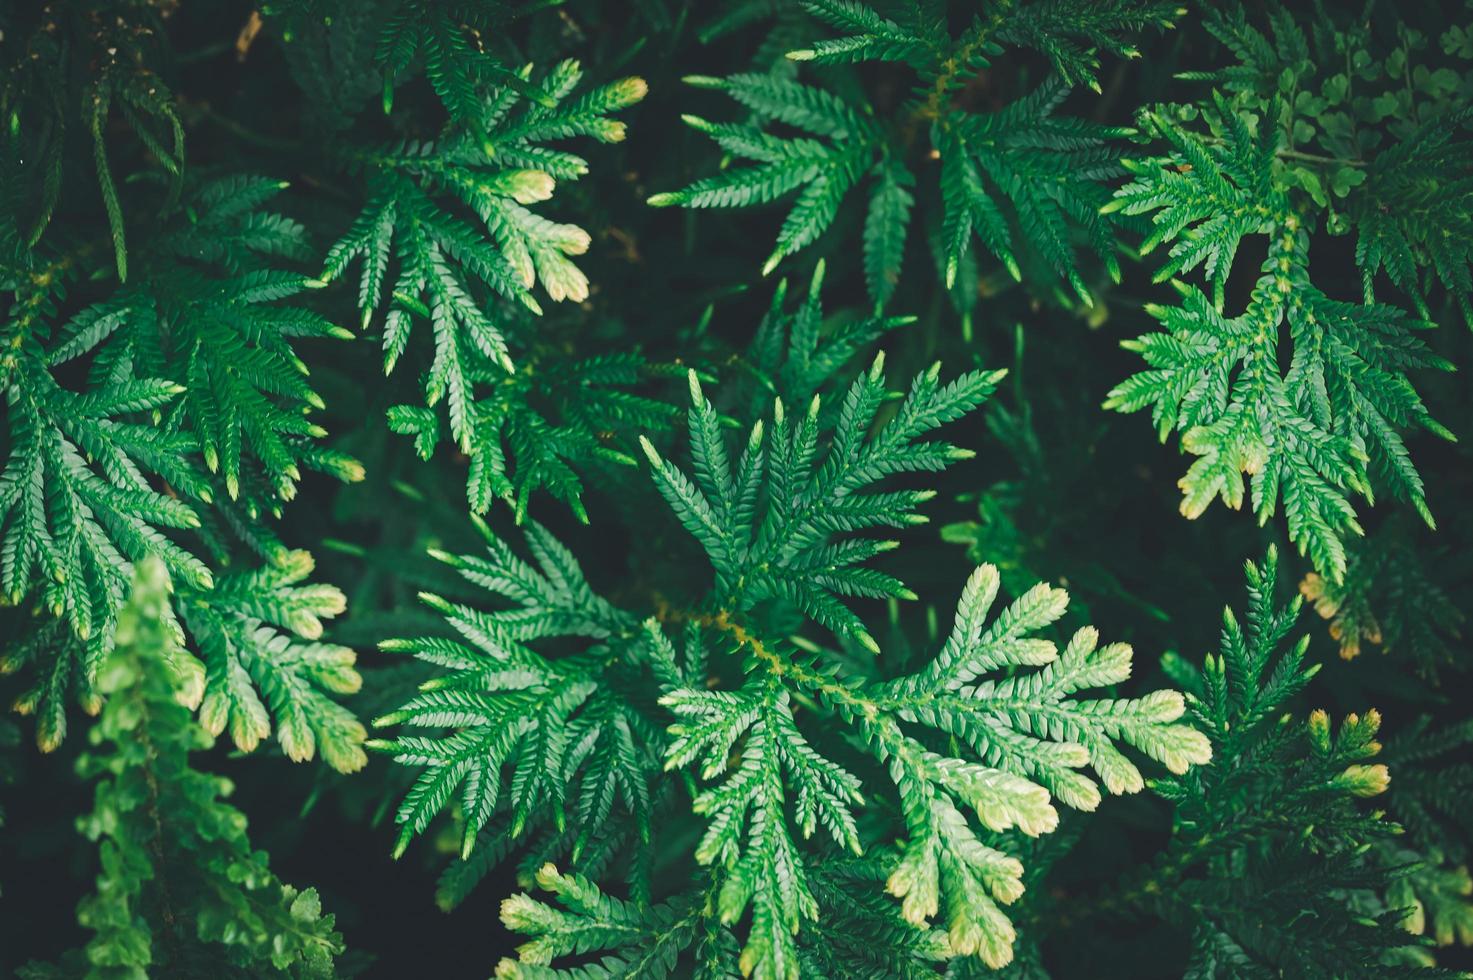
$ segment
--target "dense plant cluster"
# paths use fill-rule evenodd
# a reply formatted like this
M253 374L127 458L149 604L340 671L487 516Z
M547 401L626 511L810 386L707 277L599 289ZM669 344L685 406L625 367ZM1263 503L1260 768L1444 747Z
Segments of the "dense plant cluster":
M0 718L0 888L33 914L0 918L0 969L32 978L84 976L927 977L1448 978L1473 961L1473 723L1455 690L1469 664L1463 627L1472 584L1467 370L1473 362L1473 3L1199 7L1138 0L640 0L636 3L395 0L51 0L0 8L0 693L22 718Z

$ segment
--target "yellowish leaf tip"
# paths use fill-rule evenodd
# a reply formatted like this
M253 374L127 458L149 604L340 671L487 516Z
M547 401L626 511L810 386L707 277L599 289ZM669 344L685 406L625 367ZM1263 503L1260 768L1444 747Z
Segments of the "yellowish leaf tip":
M643 77L637 76L632 76L615 83L618 89L618 96L626 105L638 102L645 98L649 91L649 85Z

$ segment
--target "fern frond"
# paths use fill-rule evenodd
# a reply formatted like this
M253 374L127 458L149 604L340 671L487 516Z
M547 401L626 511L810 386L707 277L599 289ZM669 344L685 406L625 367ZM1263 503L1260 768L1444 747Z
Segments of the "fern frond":
M548 432L545 418L523 405L525 381L508 391L502 382L518 373L508 341L506 319L518 315L492 302L498 299L538 315L543 311L532 290L539 280L548 299L578 303L588 298L588 281L571 259L589 249L589 233L574 225L550 221L525 207L551 198L558 181L576 181L589 167L582 157L544 144L582 136L609 143L624 139L624 125L610 115L642 99L647 85L636 77L575 93L583 73L575 61L564 61L531 84L529 71L495 74L495 84L452 80L456 72L440 72L442 96L454 96L452 113L462 126L434 139L346 151L345 164L368 174L369 200L361 215L327 253L322 281L333 281L361 259L357 304L365 328L385 306L382 341L386 374L392 371L405 352L415 320L429 321L434 355L424 382L426 407L447 406L450 439L473 460L468 495L477 513L485 510L494 496L516 497L522 515L531 490L544 485L576 507L581 485L563 459L591 451L587 431ZM420 434L421 450L438 440L436 415L402 410L393 421L397 429ZM460 36L442 23L450 14L432 5L423 12L427 28L406 8L396 30ZM521 462L514 484L507 479L503 439ZM393 55L394 64L407 63L413 52ZM480 225L467 221L460 212L473 213Z
M1151 366L1113 389L1104 405L1124 412L1151 406L1159 435L1181 430L1183 447L1199 457L1182 480L1184 516L1197 517L1216 496L1236 509L1244 500L1243 474L1249 477L1254 512L1265 522L1282 502L1293 540L1328 578L1339 582L1346 567L1344 536L1361 533L1349 493L1373 499L1373 476L1431 520L1420 475L1411 462L1401 432L1412 426L1451 436L1427 411L1407 375L1418 369L1451 367L1415 335L1418 325L1392 307L1336 303L1311 285L1305 234L1281 191L1270 192L1275 143L1252 144L1243 128L1232 149L1216 154L1194 137L1180 137L1183 172L1143 169L1117 199L1129 211L1151 211L1163 238L1193 231L1178 240L1162 273L1173 274L1202 266L1220 296L1241 237L1248 234L1267 234L1271 248L1245 311L1233 318L1196 288L1180 284L1181 306L1149 308L1167 330L1129 343ZM1287 369L1279 367L1279 344L1286 323L1293 353Z
M719 873L709 912L726 929L743 925L739 964L744 973L788 979L802 970L805 940L821 915L808 839L816 835L857 854L865 848L859 808L869 805L856 775L802 729L792 707L799 698L825 705L894 779L908 839L886 874L905 921L925 934L945 895L952 954L975 955L996 968L1009 960L1016 931L998 906L1020 896L1022 864L979 837L966 813L975 813L988 835L1014 828L1035 836L1053 830L1058 818L1051 797L1085 810L1099 805L1099 789L1076 769L1091 764L1112 793L1140 790L1144 778L1115 742L1126 743L1180 772L1208 758L1208 742L1178 721L1185 707L1180 696L1165 691L1136 700L1073 700L1083 687L1120 683L1129 673L1128 647L1097 647L1093 631L1082 631L1061 654L1051 642L1029 635L1055 621L1064 608L1064 593L1044 587L1023 598L986 630L983 622L998 580L994 569L982 568L967 587L952 638L929 667L910 677L868 684L798 655L786 640L766 634L754 598L786 598L815 622L876 648L869 633L837 596L861 589L901 590L893 578L855 566L883 548L865 539L830 540L831 533L905 520L918 499L892 495L888 507L862 513L848 504L863 486L892 472L941 465L955 452L936 453L913 439L973 408L997 378L979 371L943 388L934 370L920 377L889 421L866 440L861 435L885 397L880 361L849 388L832 443L821 449L817 408L794 425L778 410L770 449L759 424L739 461L731 460L717 415L692 373L691 477L646 446L657 485L682 522L705 548L717 573L709 613L692 614L687 645L714 649L724 662L737 657L754 676L738 689L697 685L706 657L680 659L659 628L650 626L642 654L664 691L659 703L674 715L663 750L666 769L695 769L706 785L692 796L692 810L706 820L694 857ZM989 670L1042 664L1044 669L1003 680L979 680Z
M1402 36L1381 67L1369 26L1341 28L1323 15L1309 32L1287 10L1275 8L1264 32L1234 4L1211 15L1206 26L1237 58L1236 66L1187 76L1224 87L1195 105L1161 106L1141 113L1145 131L1162 149L1129 165L1134 177L1104 210L1151 216L1154 227L1142 250L1170 244L1156 277L1167 279L1199 270L1212 287L1212 300L1184 284L1181 307L1151 310L1168 330L1126 345L1143 354L1150 367L1113 389L1106 406L1130 412L1151 404L1160 434L1181 429L1183 448L1199 457L1182 481L1184 514L1194 518L1217 496L1236 509L1243 500L1242 474L1250 478L1254 511L1265 522L1282 502L1293 540L1332 585L1344 580L1347 539L1362 532L1351 497L1386 488L1433 524L1422 481L1405 444L1405 431L1420 427L1448 439L1453 434L1431 418L1413 384L1415 372L1452 367L1416 334L1433 317L1422 287L1436 278L1467 316L1469 309L1470 202L1465 148L1466 110L1451 99L1452 68L1418 88L1391 93L1417 47ZM1332 301L1311 275L1307 243L1322 218L1330 235L1354 232L1365 294L1362 305ZM1257 235L1268 239L1268 257L1244 313L1227 316L1224 291L1241 242ZM1382 269L1417 311L1417 319L1374 300L1373 282ZM1319 61L1349 45L1358 51L1356 75L1320 75ZM1404 98L1437 123L1381 125ZM1277 354L1286 322L1293 354L1287 370L1280 369Z
M615 802L621 801L647 840L653 809L648 779L656 766L663 737L638 706L620 694L619 673L638 667L636 652L642 633L636 621L593 593L570 552L535 523L527 536L539 567L530 566L487 531L488 557L440 555L468 581L516 604L509 610L485 612L432 595L422 596L460 634L460 641L431 636L385 642L385 649L407 653L451 671L428 682L417 697L374 722L431 731L371 742L370 746L424 770L398 812L400 853L459 792L463 822L463 857L469 856L483 827L499 811L508 812L510 837L544 824L573 832L572 856L575 863L606 821ZM555 659L535 652L528 642L566 635L588 637L593 643L580 653ZM433 729L454 728L448 737L434 737ZM503 766L513 771L509 781L502 776Z
M331 977L343 943L315 890L284 885L268 867L266 854L251 847L243 814L224 801L230 783L191 767L190 755L210 747L212 740L179 701L172 659L186 655L177 646L167 571L156 558L139 564L130 600L118 616L117 645L100 672L97 689L108 698L94 729L93 748L79 761L79 772L97 783L93 810L78 821L80 832L100 846L102 859L95 892L81 901L77 917L92 934L85 949L68 953L56 967L32 963L20 975L34 978L80 975L105 964L111 971L195 973L202 969L312 977Z
M1017 281L1025 263L1065 282L1087 306L1093 301L1076 259L1080 239L1101 257L1110 276L1118 278L1110 217L1102 216L1107 182L1121 171L1111 142L1126 131L1052 116L1071 84L1094 82L1097 50L1133 54L1127 35L1170 23L1176 7L1130 2L1088 5L1071 3L999 4L953 38L943 15L922 9L892 16L861 3L825 0L804 7L843 33L839 38L818 40L787 55L799 63L903 62L917 74L919 84L902 120L886 126L854 102L813 86L767 74L687 77L688 84L723 91L752 111L751 122L726 125L687 115L686 122L712 138L728 156L750 163L649 198L652 205L733 208L765 204L797 194L763 270L767 272L826 233L856 185L869 180L869 204L863 230L863 267L871 298L879 308L890 300L900 276L916 186L936 182L940 191L941 271L949 289L954 285L975 236ZM1057 75L997 112L975 112L959 104L958 94L1004 45L1035 47L1053 62ZM930 159L940 158L939 178L918 179L935 166L910 152L918 129L929 132ZM964 288L957 299L965 313L976 299ZM793 127L803 135L790 137L774 132L774 126Z
M659 489L684 526L705 548L717 576L716 592L730 608L744 610L766 600L788 600L825 627L873 649L875 642L840 596L910 597L909 591L894 577L856 566L893 545L882 540L857 538L835 541L831 536L878 526L904 527L921 521L913 509L930 496L923 491L881 496L860 492L884 477L903 472L934 472L972 454L946 443L916 441L933 429L965 415L989 396L1003 372L973 371L944 386L939 383L939 364L917 378L893 418L866 438L886 397L882 355L849 389L835 419L836 434L824 452L820 452L819 398L815 397L802 417L790 420L781 401L775 404L769 439L762 421L753 427L738 465L734 470L712 404L706 400L694 371L690 377L692 406L688 413L695 481L663 457L648 440L642 441Z

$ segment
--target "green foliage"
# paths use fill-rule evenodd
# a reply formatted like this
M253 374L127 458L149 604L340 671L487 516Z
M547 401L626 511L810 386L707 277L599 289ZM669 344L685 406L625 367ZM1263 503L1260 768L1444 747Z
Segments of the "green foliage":
M1280 7L1272 11L1267 32L1250 23L1240 6L1226 5L1207 18L1203 26L1237 58L1237 64L1217 71L1187 73L1185 77L1221 85L1231 96L1235 111L1271 115L1275 100L1284 102L1286 151L1276 175L1284 189L1302 189L1316 208L1325 209L1330 234L1356 234L1356 257L1368 303L1379 272L1411 297L1421 318L1431 318L1425 290L1430 278L1444 287L1472 326L1469 235L1473 203L1465 177L1468 143L1458 138L1469 120L1463 95L1473 77L1465 64L1466 29L1455 24L1434 38L1406 23L1382 34L1364 19L1337 21L1320 15L1305 27Z
M508 72L487 59L471 59L442 5L406 3L381 43L379 60L387 62L386 87L419 47L426 44L426 71L456 125L436 138L408 140L388 146L351 147L342 154L347 168L366 174L368 203L346 234L329 249L322 280L334 280L361 258L358 305L365 328L386 305L382 331L385 373L391 372L405 351L414 320L428 320L434 337L434 356L423 382L427 407L446 401L451 441L473 460L467 495L475 512L484 514L495 497L515 498L523 515L531 492L544 485L577 508L581 486L565 459L598 456L601 450L587 423L590 414L612 406L629 419L658 417L659 409L642 400L613 394L603 403L580 406L587 415L554 428L530 405L531 366L516 366L502 320L519 315L491 304L492 298L541 314L532 290L539 281L549 300L581 302L589 297L588 279L569 258L587 252L591 237L576 225L554 222L525 207L551 198L558 182L573 182L588 172L587 160L546 143L586 136L605 143L624 140L625 126L608 116L640 100L648 88L641 78L628 78L572 96L583 75L576 61L565 61L535 79L529 71ZM405 405L390 412L394 429L414 434L422 456L439 441L437 414ZM637 381L643 366L637 358L608 358L581 364L584 383L608 385ZM451 210L452 205L475 213L480 229ZM508 444L516 466L509 478L502 442ZM390 109L392 87L385 88L385 111Z
M984 420L996 451L989 456L989 485L963 497L976 500L976 518L944 525L939 531L944 541L965 546L968 561L993 563L999 570L1002 594L1016 598L1043 580L1065 581L1090 603L1100 600L1121 602L1143 620L1165 620L1170 614L1152 603L1137 583L1125 578L1110 558L1134 537L1126 516L1133 507L1152 507L1155 501L1140 501L1128 486L1101 488L1094 472L1097 458L1114 450L1105 440L1108 430L1089 410L1088 396L1078 392L1061 393L1051 404L1034 404L1025 386L1012 384L1020 405L992 404ZM1052 453L1048 447L1064 444L1080 447L1078 452ZM1088 622L1090 611L1076 599L1072 610ZM1028 358L1018 357L1018 370L1025 370Z
M718 124L690 115L685 122L713 138L727 155L752 162L649 199L654 206L743 207L772 202L800 189L762 272L815 242L834 222L848 193L863 180L870 186L862 236L864 277L877 308L890 301L899 278L922 166L915 151L919 131L928 135L930 157L940 159L939 176L926 176L928 205L941 204L934 226L939 268L950 290L964 265L970 268L973 238L1017 280L1024 262L1045 286L1052 278L1064 281L1086 305L1093 301L1075 254L1076 230L1118 280L1113 231L1101 211L1109 192L1105 182L1120 173L1117 153L1108 144L1126 131L1052 114L1074 83L1085 82L1097 88L1098 52L1135 53L1124 37L1148 27L1166 27L1178 11L1172 4L997 3L954 36L939 5L921 4L898 22L863 4L827 1L804 4L813 15L845 34L786 53L790 60L825 65L877 61L902 62L916 73L914 92L897 124L891 127L850 98L771 73L685 79L691 85L723 91L752 113L747 124ZM1046 56L1057 75L995 113L978 111L967 103L966 91L1006 46L1033 48ZM804 133L790 139L772 131L779 124ZM970 310L974 296L961 297L962 309Z
M631 815L637 840L653 847L650 785L661 769L691 772L689 809L705 825L692 857L714 872L706 899L689 895L673 906L627 905L602 895L590 881L545 867L537 878L570 908L566 913L520 897L504 907L508 924L540 935L508 974L594 947L613 950L598 969L627 969L631 944L659 975L689 949L703 969L716 969L734 953L743 974L794 978L827 923L811 873L829 848L883 854L869 869L902 904L888 911L895 958L975 956L996 969L1011 960L1015 930L1000 907L1021 896L1023 865L1008 852L1003 834L1044 835L1059 823L1053 801L1090 811L1102 794L1086 765L1111 793L1138 792L1144 777L1118 746L1126 744L1178 772L1209 757L1202 735L1176 722L1185 709L1179 694L1162 691L1137 699L1078 699L1082 689L1122 683L1129 675L1129 647L1098 644L1095 630L1080 630L1063 648L1038 635L1064 612L1066 593L1040 585L987 623L1000 580L994 568L980 567L963 592L953 632L933 661L909 675L883 677L862 660L846 671L838 654L774 631L769 611L779 604L886 661L847 597L915 597L900 581L866 563L892 546L853 532L912 524L927 492L863 491L893 473L939 470L970 453L920 437L971 410L989 394L999 374L977 370L943 386L937 366L921 374L880 424L874 416L888 398L880 357L850 385L828 425L819 395L796 421L780 401L754 425L734 461L716 410L691 372L688 420L692 477L645 441L655 487L710 559L715 578L706 597L689 610L665 609L663 619L687 623L682 651L654 619L644 626L595 595L568 552L539 527L528 535L541 569L533 570L492 535L489 558L448 558L465 577L512 602L512 608L488 613L426 595L466 643L429 637L390 644L451 670L428 681L421 694L379 721L427 731L372 744L423 770L399 811L400 847L458 794L464 856L473 858L477 835L501 808L515 838L535 815L561 837L575 869L616 801ZM846 744L890 776L894 802L878 810L853 768L835 755ZM804 364L820 351L812 317L797 316L788 355ZM553 659L522 644L563 634L587 638L585 649ZM905 835L893 852L878 828L861 836L861 822L887 811ZM801 703L830 717L825 725L806 731L795 709ZM638 699L641 675L653 677L662 692L657 705ZM747 680L722 684L733 659ZM932 919L945 914L945 939L931 932Z
M0 722L5 897L33 915L0 916L0 973L30 976L481 974L556 977L1451 978L1473 939L1468 711L1447 680L1464 666L1472 467L1458 442L1473 403L1454 371L1473 356L1473 45L1468 2L1183 8L1154 0L741 0L710 6L687 0L272 0L238 7L156 0L51 0L0 8L0 697L34 721ZM1249 572L1249 601L1205 661L1164 651L1199 649L1243 558L1280 546ZM1303 600L1330 622L1294 642ZM76 935L45 920L80 897ZM492 898L520 948L480 919ZM1120 413L1150 410L1162 448ZM93 738L63 740L77 705ZM317 882L298 892L269 867Z
M1201 672L1177 657L1167 667L1193 695L1192 714L1213 743L1214 763L1181 777L1160 781L1158 788L1176 807L1174 839L1149 874L1129 889L1150 911L1190 928L1195 942L1191 975L1205 977L1251 975L1252 969L1296 976L1455 976L1456 972L1391 967L1411 941L1400 925L1408 909L1394 905L1367 916L1344 898L1349 891L1402 888L1407 868L1378 865L1368 848L1400 831L1379 812L1366 812L1355 800L1382 795L1393 780L1385 763L1371 762L1382 750L1375 738L1382 719L1376 710L1348 715L1336 731L1322 709L1301 723L1282 711L1319 669L1306 663L1307 636L1282 649L1299 616L1301 598L1277 607L1277 555L1271 550L1263 565L1247 565L1249 601L1244 624L1226 610L1219 653L1208 657Z
M502 796L502 765L515 771L510 786L511 837L520 835L529 822L554 821L559 832L575 827L574 852L580 852L607 818L617 797L635 817L641 837L649 838L650 804L647 773L657 755L650 752L651 725L620 697L599 691L604 673L615 670L638 623L593 594L571 554L538 525L529 526L529 538L540 567L535 570L487 532L490 558L441 556L469 580L519 602L519 609L489 614L427 594L423 600L442 613L464 641L428 637L387 642L386 649L410 653L455 673L438 676L420 695L375 722L379 725L406 723L420 727L456 726L460 731L449 740L410 736L371 746L396 753L396 760L426 767L399 811L401 853L413 835L422 832L458 789L464 823L462 856L468 856ZM577 657L549 661L524 643L569 634L602 640Z
M9 122L5 151L8 179L39 191L21 214L13 214L14 232L32 247L40 240L55 214L62 195L65 144L69 124L85 126L97 188L105 210L117 279L127 280L129 264L125 215L107 131L114 117L123 120L163 174L168 201L176 200L183 185L185 134L175 97L155 69L163 11L142 3L128 4L129 19L106 16L107 3L75 3L47 7L42 30L0 38L5 44L5 77L0 89L0 111ZM87 63L89 76L79 90L69 83L70 61ZM16 153L22 143L28 152Z
M306 367L291 348L293 338L351 336L309 308L270 305L319 284L303 275L270 267L277 258L306 258L310 253L301 224L260 207L287 186L281 182L244 175L205 184L189 201L188 221L161 234L153 243L160 268L156 276L83 311L62 327L46 359L52 366L95 352L94 375L122 385L171 376L183 379L189 396L178 400L171 425L189 430L210 473L221 476L227 496L260 510L272 506L272 498L291 499L305 467L350 480L363 476L355 461L314 444L327 433L304 417L323 400L306 382ZM123 402L123 410L136 411L162 407L139 400ZM207 269L192 268L190 260L208 263Z
M97 781L93 810L77 822L80 831L99 846L100 869L95 892L79 905L78 920L93 934L85 948L68 955L56 966L32 964L21 973L28 978L172 975L257 976L264 974L328 978L342 946L331 915L323 916L317 892L284 885L269 869L265 853L251 849L244 815L222 799L231 789L228 781L191 768L190 755L209 748L212 740L179 701L174 661L187 655L177 645L172 627L166 568L155 560L140 564L132 599L119 616L116 648L103 668L97 686L108 699L91 733L92 749L77 763L81 777Z
M562 875L551 863L538 870L536 880L539 887L556 895L560 909L522 895L514 895L503 904L502 915L509 927L537 937L519 947L519 961L504 960L497 968L497 977L512 978L626 976L668 977L674 973L680 953L696 941L702 917L700 907L688 901L677 905L634 906L602 893L594 882L576 875ZM546 968L557 957L598 951L617 950L585 970L562 971Z
M1449 557L1434 550L1418 550L1414 528L1405 520L1390 522L1354 546L1348 556L1345 580L1337 585L1311 572L1300 584L1300 592L1314 604L1315 611L1330 622L1329 633L1339 644L1341 657L1349 660L1359 655L1368 643L1391 655L1411 657L1420 670L1430 675L1456 662L1456 643L1465 614L1431 570L1434 564L1450 570Z
M352 649L320 641L323 620L340 614L346 599L336 587L300 582L314 571L310 554L295 550L258 569L227 574L206 590L180 582L167 620L177 645L192 637L199 654L180 648L168 657L181 703L200 710L200 722L213 737L227 730L237 749L252 751L274 730L282 750L293 760L305 761L319 754L335 770L351 773L365 765L363 725L331 696L355 693L361 684ZM37 716L37 742L45 752L57 747L67 731L65 704L70 693L92 714L104 701L98 673L112 648L115 627L94 642L80 642L59 624L47 624L17 639L0 663L8 672L30 666L37 675L35 684L16 699L15 710Z
M1412 382L1417 371L1452 368L1417 335L1431 315L1421 282L1435 278L1468 313L1468 225L1473 213L1466 173L1466 114L1451 97L1463 82L1452 68L1411 67L1407 59L1426 39L1404 29L1383 64L1369 53L1374 40L1364 27L1341 28L1321 14L1310 36L1281 8L1272 17L1273 41L1247 22L1241 10L1229 7L1206 25L1240 62L1231 68L1187 77L1219 83L1226 89L1196 103L1156 106L1141 112L1142 130L1166 148L1129 164L1134 177L1105 210L1150 215L1155 228L1141 250L1171 245L1156 277L1166 279L1199 271L1213 289L1211 298L1190 284L1177 283L1181 304L1147 308L1164 328L1128 344L1149 366L1112 390L1105 407L1131 412L1150 406L1160 437L1180 430L1183 449L1198 457L1181 481L1183 515L1196 518L1216 498L1238 509L1248 475L1254 512L1265 522L1282 503L1292 539L1327 579L1339 583L1347 571L1345 537L1362 533L1350 495L1373 499L1378 486L1409 503L1432 525L1423 482L1402 435L1419 427L1451 440L1452 433L1432 418ZM1356 261L1362 272L1365 304L1339 303L1313 284L1309 262L1310 233L1322 226L1331 234L1357 233ZM1260 275L1241 314L1226 313L1226 286L1244 239L1261 237L1268 243ZM1373 280L1383 267L1392 283L1413 301L1417 317L1374 301ZM1285 333L1292 353L1287 368L1279 364ZM1346 65L1349 73L1325 74L1324 65Z
M937 442L916 442L933 428L962 417L986 398L1000 375L994 372L973 371L944 386L939 383L939 363L917 378L891 419L865 439L887 394L881 356L848 388L834 421L835 436L824 452L819 450L821 399L816 395L801 418L790 419L781 400L775 401L770 429L760 419L752 428L741 457L733 464L713 405L706 400L693 371L690 377L691 408L688 413L694 480L661 456L648 439L643 442L658 489L683 525L705 549L716 575L714 591L721 608L741 613L766 600L790 601L812 620L878 653L876 642L840 596L909 598L913 596L897 579L858 564L894 546L891 542L866 538L833 540L831 536L878 527L901 528L918 522L914 509L932 495L926 491L877 494L859 491L895 473L942 470L953 460L970 458L972 451Z
M1463 757L1473 736L1473 727L1466 723L1436 728L1423 716L1387 742L1383 755L1399 774L1387 793L1389 808L1406 830L1405 842L1395 841L1382 845L1382 858L1386 863L1411 869L1388 888L1383 902L1390 907L1410 910L1402 923L1411 933L1430 935L1438 946L1473 945L1473 887L1468 871L1468 801L1473 798L1473 767ZM1430 954L1423 953L1423 962L1433 962Z
M790 405L807 405L872 342L915 321L913 316L861 316L834 323L824 316L821 292L828 268L822 259L813 270L807 295L794 311L787 312L788 280L779 280L769 307L758 326L741 366L756 380L748 412L755 415L763 414L774 398ZM832 415L833 405L819 404Z
M394 92L408 68L418 59L423 61L423 73L452 119L476 129L484 137L485 86L489 83L504 85L548 107L554 104L555 98L504 66L501 60L467 41L467 31L478 40L482 34L505 29L506 22L516 17L516 10L496 0L481 0L453 8L425 0L406 0L387 18L374 51L374 60L383 75L383 107L386 114L392 109Z
M578 470L598 464L633 467L637 462L625 447L636 431L668 427L679 412L667 402L648 397L637 388L668 371L633 353L598 355L572 362L560 362L550 374L540 370L534 354L510 375L498 367L478 365L465 376L484 391L484 396L471 402L476 420L467 475L467 497L472 513L484 514L497 498L513 503L518 519L525 518L532 493L542 488L567 503L581 519L587 520L581 497L585 486ZM388 410L388 424L395 432L413 436L417 454L427 460L441 440L440 419L433 408L397 404Z
M363 478L359 462L316 441L327 433L304 417L321 399L305 384L305 366L290 347L293 337L336 337L341 331L313 310L271 304L301 292L312 280L261 263L304 252L302 226L259 207L283 187L279 182L244 176L207 183L191 199L187 219L154 238L155 253L126 288L78 313L54 332L48 323L68 276L68 259L24 273L4 331L12 340L4 375L9 412L8 454L0 478L0 582L11 605L33 604L66 624L23 631L3 659L8 670L34 662L38 684L16 704L39 715L38 742L53 748L65 734L64 697L73 687L88 710L97 711L96 676L109 651L135 562L157 556L179 583L177 612L210 668L203 685L198 670L181 670L180 683L191 705L205 701L207 726L217 734L230 714L235 744L250 750L272 729L253 686L261 688L278 719L277 733L292 758L311 758L319 740L331 765L349 771L362 765L362 727L322 693L357 690L351 651L323 645L301 646L261 625L264 619L310 640L321 635L319 616L341 613L345 599L329 585L282 590L312 571L310 555L289 551L258 519L294 495L304 467L350 480ZM230 536L268 561L259 572L219 574L231 554ZM87 386L79 393L57 383L62 364L89 355ZM167 533L174 530L198 532L190 545Z

